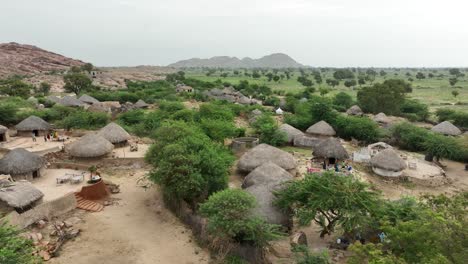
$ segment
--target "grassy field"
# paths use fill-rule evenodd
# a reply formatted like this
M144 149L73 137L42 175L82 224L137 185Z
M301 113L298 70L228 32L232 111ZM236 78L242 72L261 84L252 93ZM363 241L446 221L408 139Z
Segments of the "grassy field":
M422 69L418 70L412 69L385 69L386 75L382 76L378 75L374 82L381 82L387 79L395 78L407 80L412 77L413 92L408 97L417 99L429 105L432 110L439 108L450 108L464 111L468 111L468 76L459 78L455 86L451 87L449 83L450 75L447 70L437 70L435 73L434 70ZM226 71L229 75L226 77L221 77L219 71L210 76L206 76L206 71L198 70L186 71L186 76L205 81L215 81L219 79L224 82L228 82L232 84L236 84L245 79L251 83L270 86L273 90L283 90L287 92L297 93L303 90L304 86L297 81L297 77L300 76L300 72L293 72L290 80L284 79L278 82L270 81L264 76L258 79L241 75L237 76L231 71ZM330 88L331 92L326 96L332 96L338 92L343 91L355 97L359 86L354 89L345 87L342 81L339 85L333 88L324 83L320 85L315 85L316 88L325 87ZM418 71L423 72L426 76L430 71L436 76L442 74L444 77L435 77L418 80L414 77ZM322 80L333 79L333 69L322 74ZM459 94L456 98L452 94L452 90L457 90ZM407 76L408 71L412 76Z

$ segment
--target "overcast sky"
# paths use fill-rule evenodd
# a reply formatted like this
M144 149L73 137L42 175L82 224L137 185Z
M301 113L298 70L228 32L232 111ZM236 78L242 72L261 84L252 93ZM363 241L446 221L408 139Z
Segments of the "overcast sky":
M221 55L257 58L267 54L279 52L286 53L301 63L313 66L400 66L411 67L468 66L468 0L244 0L2 0L0 4L0 42L16 42L33 45L71 57L91 62L97 66L144 65L164 65L183 59L195 57L204 58Z

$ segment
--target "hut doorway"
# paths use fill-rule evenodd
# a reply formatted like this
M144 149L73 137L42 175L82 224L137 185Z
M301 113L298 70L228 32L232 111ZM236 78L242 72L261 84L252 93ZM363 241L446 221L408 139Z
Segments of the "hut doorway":
M39 177L39 175L38 171L34 171L32 174L33 178L34 179Z
M34 130L32 131L33 133L36 137L39 136L39 131L38 130Z
M5 142L6 140L6 134L4 133L5 134L0 134L0 142Z
M334 158L329 158L328 161L329 164L333 164L333 166L336 162L336 159Z

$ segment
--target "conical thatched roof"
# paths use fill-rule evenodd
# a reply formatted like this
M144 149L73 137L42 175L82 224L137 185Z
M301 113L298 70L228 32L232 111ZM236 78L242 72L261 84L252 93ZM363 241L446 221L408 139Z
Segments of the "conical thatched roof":
M74 96L64 96L61 100L60 98L59 104L63 105L64 106L75 107L82 106L83 104L83 102L79 100Z
M49 123L48 123L42 119L36 116L29 116L29 117L25 119L15 126L18 131L23 131L42 130L50 130L51 127Z
M99 101L93 97L90 96L86 94L82 95L78 100L79 100L84 103L90 104L99 103Z
M345 112L349 115L362 116L363 114L363 112L361 108L357 105L354 105L352 106Z
M314 137L310 137L306 135L299 135L295 137L294 136L293 145L297 147L310 148L310 147L312 148L318 145L322 140L318 138Z
M124 142L130 139L130 134L125 131L122 127L117 124L112 122L107 125L101 129L98 133L98 135L99 135L106 139L113 144L118 143Z
M271 162L281 167L286 170L294 170L297 165L294 157L290 154L284 151L266 144L260 144L247 152L241 157L238 163L238 170L245 171L249 172L260 166L265 163Z
M375 115L373 119L376 122L381 123L385 123L385 124L390 122L389 118L384 114L386 113L380 113L376 115Z
M293 142L295 137L299 135L303 135L303 132L288 124L282 124L279 128L279 130L285 132L287 136L287 140L290 144L291 143Z
M381 151L371 159L371 165L374 167L392 171L399 171L404 170L407 166L406 162L402 159L400 157L397 152L396 152L392 149L386 149Z
M66 151L73 157L86 158L91 158L104 156L112 151L114 147L113 144L101 136L96 134L87 134L76 141L71 143L66 147Z
M14 183L7 181L0 181L0 201L4 202L9 206L15 208L22 208L26 207L35 202L41 199L45 195L30 183L28 182L14 182Z
M258 167L247 175L244 180L242 184L242 188L246 188L256 184L265 185L269 185L273 186L273 187L290 180L293 180L293 178L287 171L275 164L270 162L268 162Z
M335 138L329 138L325 140L324 140L315 147L314 146L313 153L314 157L325 158L334 158L342 160L347 158L348 160L349 156L346 150L341 144L339 139Z
M251 111L251 115L254 116L258 116L262 115L263 112L262 111L258 109L253 109L255 110Z
M315 135L328 136L332 136L336 135L336 133L334 129L326 122L322 120L309 127L306 131L306 133L312 134Z
M36 154L30 152L22 148L18 148L10 151L0 160L0 174L7 174L14 175L30 173L38 170L45 165L45 160L40 156Z
M149 106L148 104L141 99L139 99L134 105L135 108L145 108Z
M462 134L462 131L457 127L450 122L449 121L445 121L441 123L440 123L432 128L431 130L437 133L443 134L446 135L456 136Z
M8 130L8 128L4 126L0 125L0 134L3 134L7 132Z
M254 196L257 203L256 207L252 210L252 214L253 214L264 219L269 223L274 224L286 226L290 226L290 217L274 205L274 202L276 198L274 194L272 189L267 186L257 185L252 185L244 190Z

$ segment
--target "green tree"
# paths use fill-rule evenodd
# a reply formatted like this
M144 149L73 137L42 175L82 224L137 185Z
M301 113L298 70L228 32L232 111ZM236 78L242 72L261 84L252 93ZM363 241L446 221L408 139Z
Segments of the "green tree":
M342 106L344 109L348 109L350 107L354 104L354 102L351 96L348 94L344 92L340 92L334 96L333 100L333 104L338 106Z
M273 81L277 82L281 79L280 78L278 75L276 75L274 76L273 77Z
M330 92L330 89L328 89L324 87L320 87L319 90L320 95L323 96L324 96Z
M339 69L334 72L333 76L336 80L353 79L355 78L354 73L349 69Z
M0 84L0 92L6 94L10 96L15 96L24 98L28 98L31 94L31 90L33 90L32 86L16 78L12 78L5 81L4 84Z
M87 75L80 73L69 73L64 76L64 83L65 81L64 89L68 92L72 92L78 95L79 94L83 91L91 87L92 81Z
M44 95L48 95L50 91L51 87L51 85L49 83L45 82L41 82L39 86L39 92L40 92Z
M449 78L449 83L452 87L455 86L455 85L458 81L459 80L455 77L451 78Z
M344 83L345 86L349 88L350 87L356 86L357 84L356 80L354 79L350 79L352 80L346 80Z
M87 63L81 66L81 68L82 70L87 72L91 72L94 68L93 64L89 63Z
M415 77L420 80L423 79L427 78L426 77L422 72L418 72Z
M43 263L40 259L32 255L34 248L32 241L24 238L20 236L20 232L11 226L8 226L5 222L0 222L0 263L5 264L34 264Z
M279 130L278 131L278 126L276 120L268 114L264 114L259 117L256 120L252 125L261 142L275 146L279 146L285 144L287 141L287 137L285 133Z
M411 91L411 85L402 80L387 80L382 83L378 83L368 87L364 87L358 91L357 96L358 102L365 112L369 112L376 113L383 112L387 114L400 114L400 108L403 103L405 99L405 94Z
M454 90L451 92L454 97L456 98L459 94L459 92L455 90Z

